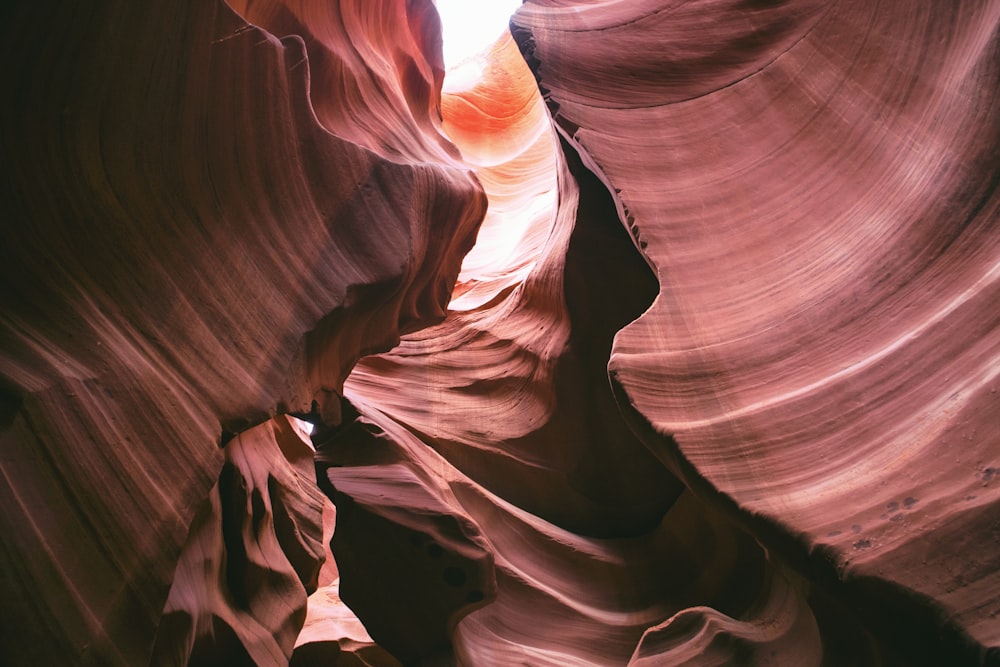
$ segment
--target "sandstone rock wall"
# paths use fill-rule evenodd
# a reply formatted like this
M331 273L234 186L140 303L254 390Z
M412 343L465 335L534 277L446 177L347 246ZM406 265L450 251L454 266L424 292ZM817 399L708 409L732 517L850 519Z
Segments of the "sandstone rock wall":
M417 57L425 50L411 45L411 59L398 61L394 94L413 94L414 121L399 132L431 148L373 152L353 129L317 112L342 96L337 89L318 87L311 77L308 41L250 25L222 1L171 3L15 3L3 11L4 111L0 128L7 163L0 248L0 390L3 396L0 501L4 547L0 556L0 651L6 664L142 664L148 660L189 526L224 466L220 443L279 412L313 413L333 423L338 420L340 386L358 356L394 346L398 333L441 318L464 255L472 243L487 202L474 178L454 164L431 120L441 69ZM412 15L417 36L433 41L438 35L428 2ZM344 14L362 14L372 3L341 3ZM413 44L409 23L385 25ZM341 78L374 88L355 68ZM402 17L406 2L385 3Z
M2 664L927 665L1000 664L1000 308L1000 42L998 1L529 0L482 63L484 78L444 84L438 19L431 0L256 0L137 4L106 0L95 5L17 2L3 10L0 136L7 162L0 255L0 655ZM286 413L316 422L310 436Z

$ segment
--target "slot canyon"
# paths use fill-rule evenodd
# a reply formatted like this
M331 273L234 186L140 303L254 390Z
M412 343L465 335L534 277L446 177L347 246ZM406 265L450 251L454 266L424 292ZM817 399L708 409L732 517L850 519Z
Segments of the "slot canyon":
M525 0L498 41L445 73L441 21L433 0L223 0L8 2L1 11L4 99L0 128L6 165L0 266L0 665L552 666L996 666L1000 654L1000 0Z

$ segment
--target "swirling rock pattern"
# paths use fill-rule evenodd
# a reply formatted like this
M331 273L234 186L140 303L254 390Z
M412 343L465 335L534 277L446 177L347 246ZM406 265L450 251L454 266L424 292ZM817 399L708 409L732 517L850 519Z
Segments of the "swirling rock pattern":
M9 93L0 124L8 164L0 252L0 451L3 547L0 558L0 660L6 664L142 664L148 661L186 535L225 462L218 444L279 412L294 412L337 423L342 382L358 356L394 346L399 333L440 319L487 203L480 187L464 168L456 168L434 123L440 66L400 56L396 73L379 68L412 103L411 124L399 128L415 144L375 153L361 131L316 113L341 96L310 81L309 44L301 36L281 37L250 24L221 1L142 5L109 1L94 5L13 3L4 10L2 88ZM403 44L413 33L434 42L432 6L424 2L407 16L398 2L385 4L414 24L388 23ZM363 28L347 36L362 50L376 35ZM343 14L360 17L372 3L342 3ZM363 66L343 70L340 81L367 80Z
M534 84L533 77L508 33L500 38L489 51L471 59L449 72L442 94L442 127L461 150L463 161L473 168L487 195L489 206L474 247L465 259L448 309L458 311L472 310L489 302L525 281L541 255L548 238L559 193L555 140L545 108Z
M15 3L4 11L2 88L12 96L0 119L8 171L0 251L0 663L27 664L897 665L1000 664L1000 405L1000 280L1000 1L529 0L514 16L511 32L471 65L482 77L444 80L438 19L431 0L242 0L136 5L110 0L94 6ZM314 454L300 425L282 412L315 421Z
M323 496L314 483L313 449L286 416L241 433L225 449L225 461L217 482L192 523L157 632L151 665L279 664L289 660L306 613L307 593L315 591L323 558Z
M731 515L852 606L871 629L913 661L949 661L1000 659L1000 568L997 526L1000 496L991 474L1000 455L998 387L1000 239L998 61L999 3L813 3L539 2L527 3L516 16L518 37L561 128L588 153L618 192L623 216L659 276L661 291L651 309L617 336L609 367L627 411L653 451L692 488L730 510ZM593 55L627 34L634 47Z

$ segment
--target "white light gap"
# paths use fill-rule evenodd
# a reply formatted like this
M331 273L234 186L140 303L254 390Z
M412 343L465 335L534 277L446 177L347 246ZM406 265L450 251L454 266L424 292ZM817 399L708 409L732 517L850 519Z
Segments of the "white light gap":
M442 21L444 65L447 71L487 49L505 32L509 30L509 20L514 11L522 4L522 0L436 0L435 4Z

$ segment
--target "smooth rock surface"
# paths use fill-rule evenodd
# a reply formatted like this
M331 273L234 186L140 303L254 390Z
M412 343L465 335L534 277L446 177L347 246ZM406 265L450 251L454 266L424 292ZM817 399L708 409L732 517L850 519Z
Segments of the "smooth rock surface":
M323 496L314 483L313 450L287 417L280 417L239 434L225 449L225 460L219 479L195 517L182 552L160 623L150 665L278 664L288 661L305 617L307 594L316 590L323 558Z
M1 11L4 104L0 127L7 165L0 244L0 664L514 665L1000 665L1000 1L529 0L513 18L513 32L445 78L438 20L432 0L238 0L137 5L111 0L96 5L15 3Z
M385 23L392 34L376 36L370 19L336 42L340 50L372 48L369 41L408 43L412 58L391 60L376 82L362 60L340 70L340 83L369 91L395 80L391 105L400 118L388 118L369 94L347 116L375 117L398 130L394 136L378 130L378 142L337 115L320 112L343 99L338 89L318 85L310 70L312 42L251 26L222 1L142 4L107 2L92 5L15 3L2 12L3 88L8 93L0 125L7 164L0 249L0 457L3 548L0 552L0 660L6 664L142 664L148 661L187 532L224 463L220 443L279 412L310 413L336 424L342 383L358 356L394 346L399 333L440 319L486 206L481 187L455 160L435 118L441 66L420 57L437 35L431 3L383 3L413 23ZM364 20L373 2L340 3L343 20Z
M875 633L913 661L944 663L1000 658L999 490L991 477L1000 456L1000 406L997 393L1000 364L1000 256L998 3L835 2L531 2L518 11L516 36L537 74L555 118L618 191L623 216L658 275L661 291L650 310L616 337L609 368L631 420L660 459L703 497L710 499L849 605ZM608 51L601 46L626 40L630 47Z

